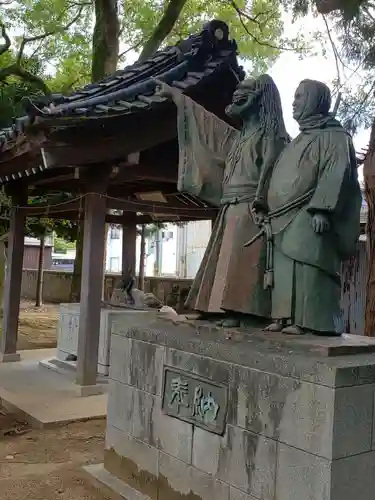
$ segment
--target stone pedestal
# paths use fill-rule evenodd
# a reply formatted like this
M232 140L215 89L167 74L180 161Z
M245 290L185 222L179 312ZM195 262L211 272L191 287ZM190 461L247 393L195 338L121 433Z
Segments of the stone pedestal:
M77 355L79 326L80 308L80 304L60 304L60 314L58 327L57 358L59 361L64 362L69 354ZM100 316L100 328L98 358L98 373L102 375L108 375L109 371L110 357L110 348L111 326L112 321L121 315L129 315L133 316L138 311L130 311L122 309L110 309L102 308ZM72 365L71 362L66 364ZM76 364L74 361L74 368Z
M87 467L93 475L129 500L183 500L373 500L375 488L374 396L375 386L375 343L368 338L347 336L340 339L327 339L315 337L288 337L260 332L247 333L161 320L154 315L140 313L129 322L116 321L112 327L110 383L104 465Z

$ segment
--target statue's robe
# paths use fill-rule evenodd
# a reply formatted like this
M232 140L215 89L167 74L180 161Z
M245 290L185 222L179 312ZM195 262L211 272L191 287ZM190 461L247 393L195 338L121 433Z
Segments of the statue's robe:
M198 311L215 313L225 311L232 311L264 317L269 317L271 312L270 291L264 289L265 246L262 237L251 247L244 248L244 244L259 232L251 213L251 204L255 198L262 198L274 163L288 139L278 137L273 133L268 132L258 124L243 131L238 131L185 96L179 94L174 96L178 111L178 129L180 156L178 190L194 195L211 204L220 208L206 251L186 302L187 307Z
M302 328L322 333L341 333L340 308L340 263L350 257L355 251L360 232L360 218L361 194L358 180L355 153L351 138L336 120L331 118L320 128L319 124L304 131L286 147L275 165L269 186L268 203L271 213L305 195L306 199L302 206L298 206L271 221L274 243L273 249L274 285L272 292L272 318L277 319L285 319ZM315 233L312 227L312 218L315 213L321 213L327 216L331 225L330 230L321 234Z

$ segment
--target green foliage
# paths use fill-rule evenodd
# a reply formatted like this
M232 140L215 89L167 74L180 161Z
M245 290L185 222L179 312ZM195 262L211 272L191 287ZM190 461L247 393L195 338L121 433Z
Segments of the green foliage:
M29 236L39 237L45 234L55 233L57 237L59 237L69 242L75 242L77 235L77 223L74 221L63 219L48 218L47 215L43 217L27 217L26 232ZM70 194L60 193L59 195L53 196L48 195L29 198L28 205L37 205L43 203L52 205L67 201L72 198Z
M335 84L336 90L341 92L343 97L339 112L340 117L348 130L354 133L359 126L370 127L373 122L375 114L375 99L374 95L375 87L374 71L375 65L375 3L371 0L283 0L285 6L292 10L296 16L304 16L312 10L317 8L326 15L325 19L329 30L338 72ZM325 44L329 43L326 36Z
M254 71L264 71L273 62L280 52L280 47L296 48L301 46L299 40L284 40L282 36L283 30L280 2L276 0L254 0L250 2L239 0L235 2L228 0L213 0L209 2L205 0L188 0L170 35L164 40L163 45L172 44L200 30L203 23L213 19L219 19L226 22L230 27L230 35L238 41L240 56L252 62ZM150 36L155 27L160 20L167 2L158 0L125 0L123 7L123 42L130 47L140 48Z
M46 216L42 217L27 217L25 227L25 234L28 236L39 238L44 235L55 233L58 237L63 239L68 242L75 242L77 235L77 223L63 219L53 219ZM11 204L11 200L5 193L2 188L0 191L0 237L7 233L9 230L9 220ZM36 197L30 198L28 204L31 205L41 203L48 203L52 204L69 199L71 195L65 195L63 192L58 198L54 197L53 200L50 196L40 197Z
M26 57L38 57L39 68L36 73L43 78L53 92L68 92L89 82L92 54L92 37L94 22L93 1L73 2L69 0L17 0L2 11L0 18L10 33L21 33L12 40L12 48L14 56L21 50ZM209 2L205 0L187 0L180 16L168 37L162 41L162 46L174 43L200 30L203 23L213 19L221 19L229 24L232 37L237 40L241 56L252 63L254 72L264 71L275 59L283 48L300 50L303 46L300 39L287 40L283 38L282 8L279 0L213 0ZM167 5L174 0L119 0L120 44L139 52L159 22Z
M54 239L54 251L57 253L66 253L67 251L75 248L75 243L67 241L64 238L56 236Z
M144 225L145 229L145 238L148 238L157 233L157 231L167 228L165 223L159 223L155 222L155 223L146 224ZM137 226L137 233L140 235L142 231L142 226Z
M24 49L29 54L37 54L39 59L43 62L43 72L47 74L52 70L51 65L57 66L74 55L81 60L86 56L90 57L91 48L92 16L92 7L89 2L73 2L69 0L24 0L12 2L10 6L4 9L2 13L2 20L8 32L21 33L13 41L12 47L16 53L20 49L24 36L27 42Z
M30 82L25 80L20 79L14 76L10 76L4 81L0 81L0 128L11 126L14 117L22 115L24 111L22 101L24 97L41 94L40 89ZM31 73L40 74L41 72L41 62L35 57L31 58L26 58L23 64ZM0 58L0 73L1 75L1 70L8 67L15 62L15 56L10 50L1 55Z

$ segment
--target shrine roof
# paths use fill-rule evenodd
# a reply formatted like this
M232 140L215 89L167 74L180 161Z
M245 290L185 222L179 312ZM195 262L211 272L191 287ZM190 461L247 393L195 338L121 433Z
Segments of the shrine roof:
M131 114L150 109L154 106L166 101L165 97L160 96L157 91L156 78L185 92L190 88L200 85L202 81L225 69L232 71L240 81L244 78L244 71L237 63L237 45L235 41L230 39L228 26L224 22L218 21L211 21L205 25L202 31L175 45L163 49L147 59L131 65L96 83L90 84L68 96L58 95L53 95L46 101L29 101L26 106L30 122L43 123L48 126L48 122L60 123L65 126L76 123L76 118L98 118L102 116Z
M46 138L39 128L55 130L68 127L81 126L100 118L125 117L156 108L160 109L167 100L157 92L156 78L188 94L195 89L210 97L210 88L221 81L224 94L227 84L223 76L230 73L235 81L243 80L245 74L237 59L237 43L230 38L228 26L223 22L215 20L206 24L200 33L191 36L185 40L159 51L149 58L126 67L96 83L90 84L68 95L54 94L40 99L26 99L24 103L26 112L25 116L15 118L13 126L0 131L0 183L9 182L24 176L32 176L38 171L45 169L40 152ZM27 169L19 169L18 164L24 158ZM233 92L234 88L231 84L227 91Z

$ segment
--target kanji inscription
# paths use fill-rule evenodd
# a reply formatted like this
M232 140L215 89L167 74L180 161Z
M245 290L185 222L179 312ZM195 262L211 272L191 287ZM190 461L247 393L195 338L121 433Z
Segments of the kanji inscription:
M193 374L170 367L165 367L164 374L163 412L170 416L181 419L214 433L223 434L225 429L227 412L227 387L205 378L199 377Z

